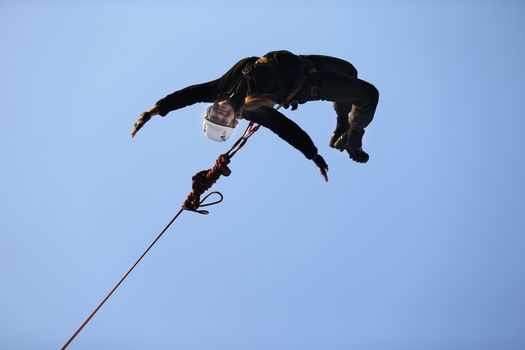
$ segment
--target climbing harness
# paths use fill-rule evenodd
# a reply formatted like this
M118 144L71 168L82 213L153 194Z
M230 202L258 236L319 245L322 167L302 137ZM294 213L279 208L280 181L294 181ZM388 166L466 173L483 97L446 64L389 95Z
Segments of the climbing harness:
M107 295L68 340L61 349L66 349L75 338L116 290L137 265L168 229L176 219L180 216L183 211L192 211L201 214L207 215L210 211L199 209L200 208L209 206L221 203L224 197L220 192L214 191L209 193L201 199L201 196L222 176L228 176L232 173L228 166L231 159L246 143L251 136L259 129L259 125L250 122L243 134L226 153L221 154L217 159L215 164L212 168L198 172L192 178L192 190L182 205L182 207L137 260ZM217 200L206 203L207 199L213 195L220 197Z
M317 72L317 70L312 62L301 58L301 62L304 67L301 75L293 82L289 88L285 87L286 85L283 79L277 70L276 65L273 59L264 56L259 58L254 63L247 63L242 70L242 78L235 90L239 90L239 86L243 83L247 85L247 90L250 95L251 93L251 86L250 81L252 72L256 66L264 66L274 71L275 73L274 77L279 91L285 91L289 90L289 92L276 109L283 107L286 109L291 106L293 111L298 108L298 103L295 99L296 96L304 86L311 74ZM230 94L230 98L236 93L234 92Z

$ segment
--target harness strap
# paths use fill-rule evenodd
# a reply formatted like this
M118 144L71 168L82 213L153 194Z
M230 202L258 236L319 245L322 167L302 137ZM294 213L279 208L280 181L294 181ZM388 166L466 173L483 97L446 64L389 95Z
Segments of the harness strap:
M299 58L304 65L305 69L298 79L296 79L291 89L287 89L285 84L273 60L263 56L258 59L253 63L248 63L242 68L243 78L237 86L237 89L244 79L247 81L247 89L249 94L251 94L249 81L250 75L254 68L258 65L266 65L270 67L275 71L276 81L281 91L291 90L278 108L282 107L287 108L292 104L292 110L297 109L297 103L293 101L298 92L300 91L311 73L318 72L312 62L301 57Z
M280 104L278 108L282 107L287 108L291 104L293 105L291 110L295 110L297 107L297 103L293 101L298 92L301 90L309 76L313 73L317 72L317 70L311 62L302 58L301 59L306 66L306 73L302 74L300 78L296 80L296 83L290 93L284 101Z

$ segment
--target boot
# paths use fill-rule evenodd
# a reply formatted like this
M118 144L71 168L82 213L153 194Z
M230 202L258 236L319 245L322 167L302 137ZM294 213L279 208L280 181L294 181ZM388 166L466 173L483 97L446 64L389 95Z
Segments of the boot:
M351 113L353 108L353 104L343 103L338 103L334 102L333 106L336 113L337 114L336 127L332 136L329 142L330 147L338 149L340 151L345 151L346 138L345 134L350 126L349 122Z
M330 142L331 147L335 148L341 151L346 150L348 153L350 158L355 161L359 163L365 163L369 160L369 156L362 148L362 140L364 133L364 129L354 129L348 128L345 132L341 134L336 138L337 134L336 135L335 131Z
M364 129L350 129L347 131L348 139L348 143L346 149L351 159L359 163L365 163L369 160L369 156L362 148L362 139L365 132Z
M329 142L329 146L337 149L340 151L344 151L347 143L346 132L347 132L347 128L336 128Z

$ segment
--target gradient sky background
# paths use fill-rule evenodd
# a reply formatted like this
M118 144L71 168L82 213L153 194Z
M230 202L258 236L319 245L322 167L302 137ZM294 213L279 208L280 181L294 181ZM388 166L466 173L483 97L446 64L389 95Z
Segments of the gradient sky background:
M520 1L406 2L371 1L364 4L330 0L319 2L124 2L56 2L2 1L0 5L0 95L2 100L0 150L0 349L59 349L177 211L191 188L191 175L210 166L231 145L207 141L200 131L203 103L152 120L133 141L128 134L138 115L171 91L219 77L240 58L279 49L305 54L327 54L347 59L357 67L360 77L374 84L381 93L378 111L363 140L371 161L363 166L327 146L336 119L329 102L309 103L287 114L309 133L330 166L330 182L324 183L314 164L266 129L258 132L231 163L233 174L214 185L226 198L205 217L186 211L68 348L77 349L525 349L525 159L524 155L525 3Z

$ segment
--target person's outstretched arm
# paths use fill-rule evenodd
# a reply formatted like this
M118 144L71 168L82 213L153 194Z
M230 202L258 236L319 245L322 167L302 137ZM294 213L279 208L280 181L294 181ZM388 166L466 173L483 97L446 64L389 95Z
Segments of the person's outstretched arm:
M306 158L313 161L319 168L326 181L328 181L327 175L328 167L323 158L318 154L318 150L309 135L294 122L275 109L268 107L263 107L253 111L245 111L243 115L245 119L252 121L269 129L292 146L303 153Z
M172 93L156 102L155 106L157 107L158 113L161 116L166 116L169 112L186 107L199 102L214 102L217 95L220 79L217 79L212 81L200 84L192 85Z
M165 116L170 112L193 104L199 102L213 102L216 96L220 79L216 79L216 80L205 83L193 85L174 92L161 99L151 108L147 111L142 113L135 124L131 132L131 136L134 137L139 130L155 115Z
M155 115L166 116L169 112L200 102L207 102L211 103L224 94L228 95L235 90L239 80L242 76L242 71L247 63L255 61L258 57L247 57L239 61L232 67L221 77L215 80L200 84L193 85L174 92L161 99L149 110L141 114L130 135L133 137L150 118Z

